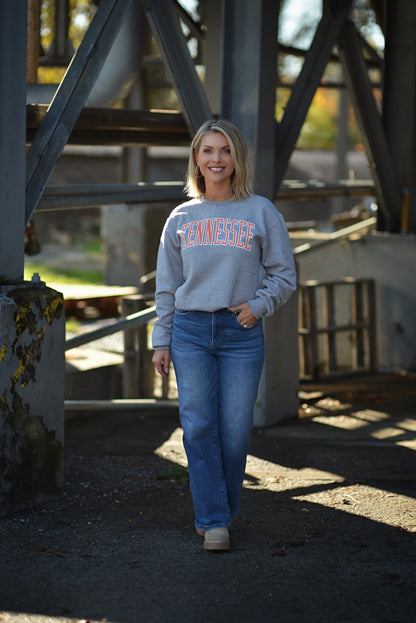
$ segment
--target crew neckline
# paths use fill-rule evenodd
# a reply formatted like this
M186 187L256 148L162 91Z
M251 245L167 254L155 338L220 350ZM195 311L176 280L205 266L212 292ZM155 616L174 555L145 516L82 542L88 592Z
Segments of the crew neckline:
M235 202L235 200L232 196L230 199L222 200L211 200L205 197L205 195L201 195L200 198L201 201L204 201L208 203L215 204L223 204L228 203Z

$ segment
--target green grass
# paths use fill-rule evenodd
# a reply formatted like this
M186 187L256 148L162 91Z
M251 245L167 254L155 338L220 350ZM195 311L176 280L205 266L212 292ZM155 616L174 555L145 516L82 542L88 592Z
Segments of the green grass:
M75 284L90 285L103 285L103 274L101 270L77 269L70 269L54 268L43 263L25 259L24 280L30 281L34 273L38 273L41 280L47 283L62 284L71 285Z

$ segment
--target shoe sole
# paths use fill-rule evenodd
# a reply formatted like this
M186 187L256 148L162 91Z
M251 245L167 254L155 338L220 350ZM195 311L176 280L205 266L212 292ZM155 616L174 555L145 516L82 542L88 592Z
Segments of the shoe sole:
M230 542L228 541L204 541L204 550L211 551L229 551L230 549Z

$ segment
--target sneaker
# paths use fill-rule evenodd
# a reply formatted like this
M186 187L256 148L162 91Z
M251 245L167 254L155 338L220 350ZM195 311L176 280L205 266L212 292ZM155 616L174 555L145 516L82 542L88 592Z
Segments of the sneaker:
M224 527L220 527L205 531L204 542L204 549L211 551L228 551L230 548L230 542L228 528Z
M205 535L206 530L198 528L199 527L196 527L196 531L198 535L204 537L202 536L206 536Z

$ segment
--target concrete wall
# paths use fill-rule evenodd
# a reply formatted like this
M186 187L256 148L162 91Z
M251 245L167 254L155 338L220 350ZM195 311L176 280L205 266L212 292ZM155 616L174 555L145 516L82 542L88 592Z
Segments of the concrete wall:
M384 369L397 369L416 370L416 236L412 234L403 235L397 234L376 234L353 240L345 239L341 241L315 247L305 253L297 255L299 282L310 280L327 281L341 279L347 276L358 278L375 278L376 296L377 342L377 353L378 367Z

